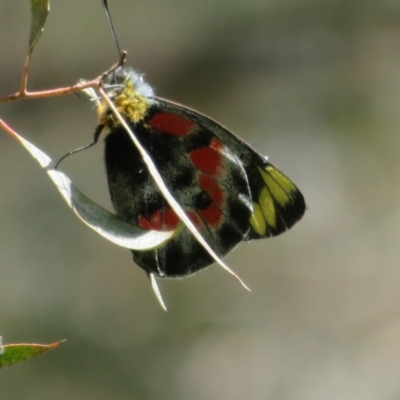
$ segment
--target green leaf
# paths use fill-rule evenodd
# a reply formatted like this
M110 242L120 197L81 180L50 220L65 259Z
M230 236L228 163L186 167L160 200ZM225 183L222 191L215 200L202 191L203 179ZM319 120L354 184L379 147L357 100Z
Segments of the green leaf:
M29 43L29 52L31 53L33 50L40 37L40 36L44 29L44 25L48 14L50 10L50 0L31 0L31 29Z
M63 341L52 343L47 345L37 344L11 344L2 346L3 352L0 356L0 368L14 364L18 362L24 361L29 359L35 356L58 347Z

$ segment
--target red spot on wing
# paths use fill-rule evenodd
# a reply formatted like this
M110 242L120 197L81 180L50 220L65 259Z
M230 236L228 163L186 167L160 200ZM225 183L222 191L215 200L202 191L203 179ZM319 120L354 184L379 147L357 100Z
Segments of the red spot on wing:
M209 175L217 175L220 170L222 166L222 159L221 155L210 147L204 147L192 151L189 155L190 159L196 168L205 173Z
M154 213L148 218L143 216L139 216L138 226L143 229L160 231L175 230L180 220L171 208L163 210L159 210ZM219 225L222 217L222 213L218 207L218 206L213 203L207 208L198 210L198 213L191 211L187 211L187 215L193 223L198 229L202 227L203 221L210 227L214 227Z
M145 229L151 230L152 228L150 221L141 215L140 215L138 220L138 224L140 228Z
M219 225L223 215L221 211L215 203L212 203L208 208L204 209L199 209L198 212L201 216L206 224L211 227L215 227Z
M192 211L187 211L187 215L194 225L198 228L200 227L201 223L201 221L199 217L196 212Z
M165 210L164 217L164 223L165 229L170 230L172 230L176 228L179 222L179 218L178 217L172 209L168 208L169 209Z
M222 205L224 201L224 195L223 191L217 181L216 181L208 176L203 174L199 174L198 179L199 184L200 186L210 197L218 206Z
M196 125L192 122L186 119L171 113L161 112L156 114L151 118L149 122L152 128L159 131L166 133L172 134L178 136L183 136L189 134L193 130Z
M218 152L220 152L224 145L221 141L215 138L213 138L210 143L209 147L213 149Z
M140 228L146 229L150 229L160 231L170 230L174 230L177 226L179 222L179 219L172 209L168 208L163 210L158 210L151 215L150 218L146 218L143 216L139 216L139 220L138 223Z

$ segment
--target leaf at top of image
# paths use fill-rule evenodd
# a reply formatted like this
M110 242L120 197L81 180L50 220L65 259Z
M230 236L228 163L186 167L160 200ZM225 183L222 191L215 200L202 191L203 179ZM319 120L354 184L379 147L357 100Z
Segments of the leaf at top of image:
M31 27L29 43L29 52L32 52L42 33L44 28L44 25L50 10L50 0L31 0Z

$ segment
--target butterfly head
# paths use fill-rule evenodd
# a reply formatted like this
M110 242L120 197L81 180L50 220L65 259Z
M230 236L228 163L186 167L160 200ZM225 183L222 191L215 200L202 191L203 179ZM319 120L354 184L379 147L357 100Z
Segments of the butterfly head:
M117 109L129 122L136 123L144 119L154 96L154 90L144 81L143 76L130 69L119 67L106 79L105 86L108 87L107 93ZM104 100L98 105L98 111L100 124L105 125L112 129L120 124L107 104Z

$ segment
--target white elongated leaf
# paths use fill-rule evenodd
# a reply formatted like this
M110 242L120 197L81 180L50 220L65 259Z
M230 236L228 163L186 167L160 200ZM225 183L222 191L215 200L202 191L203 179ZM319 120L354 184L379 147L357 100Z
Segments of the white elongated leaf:
M162 308L166 311L167 311L167 308L163 299L159 288L157 283L155 275L153 273L149 273L148 276L150 280L153 291Z
M20 142L39 163L46 171L50 178L57 188L68 205L83 222L99 234L115 244L125 248L137 250L148 250L157 247L172 237L174 231L163 232L150 230L144 230L125 222L115 215L106 210L91 200L75 187L69 178L63 173L53 168L53 162L49 156L28 141L15 133L15 136Z

